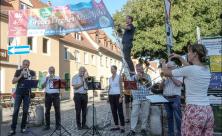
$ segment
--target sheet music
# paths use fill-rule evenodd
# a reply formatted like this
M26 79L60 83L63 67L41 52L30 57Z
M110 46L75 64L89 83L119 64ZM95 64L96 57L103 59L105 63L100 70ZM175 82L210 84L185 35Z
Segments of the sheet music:
M152 103L165 103L170 102L168 100L161 95L148 95L150 96L146 96L146 99L150 101Z

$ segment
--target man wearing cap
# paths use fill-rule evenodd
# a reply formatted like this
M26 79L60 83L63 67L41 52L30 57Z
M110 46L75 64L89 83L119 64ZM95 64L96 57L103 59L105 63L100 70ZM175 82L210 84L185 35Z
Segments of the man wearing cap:
M181 134L181 120L182 116L181 109L181 101L180 99L181 95L181 91L182 87L183 77L162 77L162 81L160 84L160 89L163 89L163 95L168 99L170 103L166 104L165 103L166 112L167 110L168 126L168 136L174 136L174 119L175 117L176 129L177 131L176 136L180 136ZM169 61L166 66L172 70L177 68L177 66L174 61Z

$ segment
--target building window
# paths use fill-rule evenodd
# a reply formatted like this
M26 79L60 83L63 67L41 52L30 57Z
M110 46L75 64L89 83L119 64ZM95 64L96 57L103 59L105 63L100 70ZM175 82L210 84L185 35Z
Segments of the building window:
M80 62L80 54L78 50L75 50L74 54L75 60L76 62Z
M64 76L65 82L66 80L66 85L65 89L66 91L70 91L70 74L69 73L65 73Z
M26 9L29 9L30 7L26 4L22 2L20 2L20 9L24 9L22 10Z
M48 53L48 39L44 38L43 39L43 53Z
M103 77L100 77L101 88L104 88Z
M8 44L9 46L13 44L13 42L14 38L8 38Z
M114 65L118 66L117 65L116 60L114 60Z
M103 66L103 55L101 55L100 58L100 66Z
M30 47L30 50L34 49L33 48L33 37L28 37L27 42L27 43Z
M114 60L110 59L110 65L113 65L113 61Z
M107 56L105 60L106 66L107 68L108 66L108 58Z
M105 40L104 42L104 46L106 46L107 42Z
M91 60L93 65L95 65L95 56L93 55L91 55Z
M88 64L88 55L85 51L84 54L84 64Z
M96 35L95 39L96 37L96 42L99 43L99 38L98 33L97 31Z
M68 49L66 48L64 48L64 60L68 60Z
M80 40L81 42L82 37L81 39L81 34L79 33L75 33L75 38L76 40Z
M109 78L106 78L106 86L109 86Z

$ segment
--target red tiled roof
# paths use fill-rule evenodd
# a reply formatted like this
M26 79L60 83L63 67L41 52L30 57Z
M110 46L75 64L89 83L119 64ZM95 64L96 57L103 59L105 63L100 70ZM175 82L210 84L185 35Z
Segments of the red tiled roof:
M8 10L14 10L13 6L9 3L3 0L2 2L1 0L0 9L2 14L4 14L8 15Z
M107 36L105 32L101 30L89 30L91 31L86 31L90 34L88 35L93 34L97 32L98 32L100 40L102 38L106 39L107 42L109 42L118 48L120 48L115 45L117 44L113 44L111 39ZM101 48L102 48L109 51L110 52L111 52L119 56L120 54L121 53L117 50L114 50L110 49L110 46L105 47L104 45L98 44L100 47Z
M41 8L48 7L48 5L47 4L42 2L39 0L30 0L33 6L33 8Z
M65 42L67 42L73 45L74 46L78 47L79 48L88 49L92 51L97 51L89 42L86 38L87 37L85 37L82 35L81 35L83 40L79 41L81 40L76 40L75 37L72 36L72 34L69 34L67 35L62 38L59 39Z

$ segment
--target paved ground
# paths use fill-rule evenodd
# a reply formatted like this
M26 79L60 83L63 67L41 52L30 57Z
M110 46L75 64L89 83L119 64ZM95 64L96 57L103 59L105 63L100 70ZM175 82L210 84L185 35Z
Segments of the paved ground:
M62 125L70 132L72 136L79 136L88 130L77 130L75 119L75 116L74 105L73 101L68 101L70 102L63 102L61 105L61 109ZM53 131L55 123L54 116L54 111L52 111L51 114L51 130L47 131L42 131L43 127L44 126L36 126L33 124L29 124L30 128L28 128L29 133L25 134L23 134L19 133L20 129L20 120L22 119L19 119L17 127L17 132L16 136L49 136ZM104 121L107 116L107 114L110 109L109 104L105 101L101 101L103 102L97 102L95 103L97 114L97 123L99 127L99 128L102 128L104 125L105 121ZM3 118L2 131L1 136L7 136L8 131L10 130L11 118L12 110L8 109L4 109L3 112ZM113 124L113 122L109 125L103 129L101 129L103 130L99 129L100 134L103 136L126 136L129 130L129 124L126 124L126 132L123 134L117 131L118 132L113 132L109 131ZM92 135L92 133L86 133L88 134L84 136ZM111 118L111 112L108 117ZM64 133L63 135L67 136L65 135L68 135ZM138 132L138 136L139 136L139 130ZM91 105L91 103L87 104L90 105ZM55 136L56 136L56 134L52 135ZM109 122L110 121L106 122L109 123Z
M75 116L75 112L74 105L73 101L67 101L61 103L61 112L62 124L68 132L70 132L72 136L80 136L88 130L77 130ZM54 117L54 112L52 108L51 117L51 130L47 131L42 131L43 127L44 126L37 126L32 123L29 126L31 127L27 129L30 131L26 134L23 134L19 133L20 129L20 123L21 119L18 120L17 131L17 132L16 136L50 136L54 129L55 122ZM102 102L96 102L95 105L97 113L97 120L96 120L99 127L99 128L103 127L105 122L104 121L107 116L107 114L110 110L110 108L109 104L105 101L100 101ZM0 136L7 136L7 134L10 129L12 109L6 108L8 109L3 109L3 122L1 130L1 134ZM111 121L111 125L109 125L103 129L99 129L99 131L101 135L102 136L126 136L130 129L129 128L129 124L126 124L125 129L126 131L123 135L119 132L113 132L109 131L113 124ZM166 134L167 126L165 120L164 122L165 126L164 131L165 129L165 136ZM137 136L140 136L139 129L137 129ZM92 133L86 133L88 134L84 136L87 136L92 135ZM112 118L110 112L109 116L108 120ZM66 132L61 136L68 136ZM215 136L221 136L221 134L215 134ZM90 101L88 105L92 105ZM149 131L149 124L148 126L148 133ZM148 134L148 136L153 136L150 134ZM56 136L57 134L52 135ZM109 120L107 123L109 124Z

